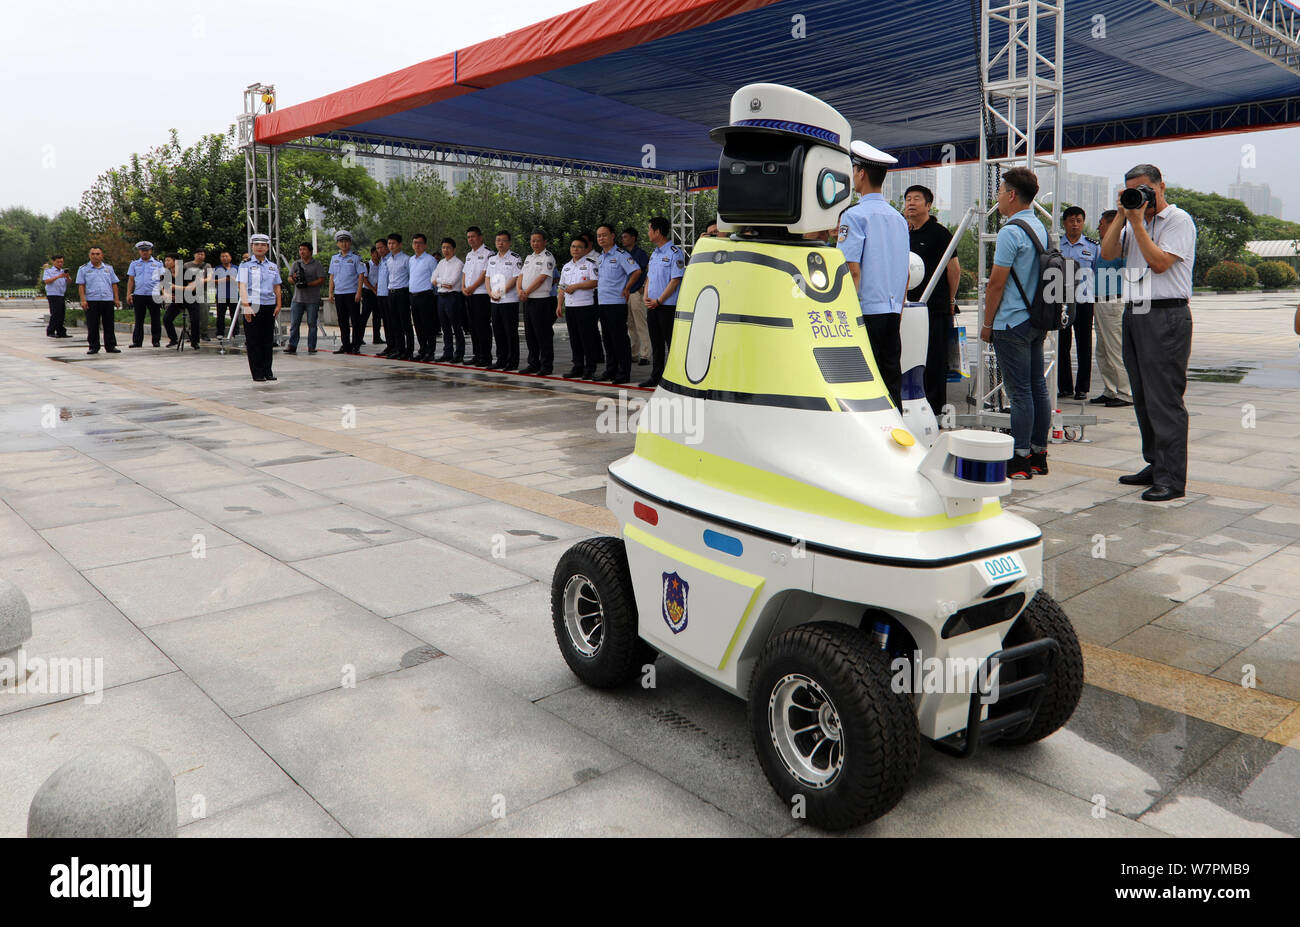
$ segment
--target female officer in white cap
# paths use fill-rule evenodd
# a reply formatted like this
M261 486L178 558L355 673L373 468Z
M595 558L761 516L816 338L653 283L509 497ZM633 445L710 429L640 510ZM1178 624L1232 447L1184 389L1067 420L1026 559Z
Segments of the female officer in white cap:
M270 237L264 234L255 234L250 237L250 259L241 264L238 275L240 306L245 322L246 352L252 377L255 382L273 381L277 379L272 372L274 328L281 308L281 279L279 267L268 256Z
M900 322L908 283L910 238L906 220L880 193L889 166L897 163L897 159L858 139L850 145L855 190L861 195L860 201L842 214L838 238L840 247L858 290L860 308L880 374L895 405L901 408Z

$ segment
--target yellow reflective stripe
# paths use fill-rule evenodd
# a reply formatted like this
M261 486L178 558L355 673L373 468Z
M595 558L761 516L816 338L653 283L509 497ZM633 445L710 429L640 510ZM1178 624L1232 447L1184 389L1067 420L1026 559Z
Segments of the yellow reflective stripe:
M737 642L765 582L765 578L707 558L654 536L631 523L624 525L624 537L653 550L674 561L739 585L751 588L752 592L744 611L717 668L721 670L726 664Z
M989 502L978 512L950 519L946 514L917 517L895 515L803 482L681 444L646 431L638 431L635 454L657 465L709 486L779 507L863 526L914 533L940 530L985 520L1001 513L1000 502L996 499Z

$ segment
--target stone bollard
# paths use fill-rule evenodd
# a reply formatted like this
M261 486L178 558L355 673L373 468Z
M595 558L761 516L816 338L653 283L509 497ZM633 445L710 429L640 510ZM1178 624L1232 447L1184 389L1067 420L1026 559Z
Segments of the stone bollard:
M175 837L177 833L177 809L174 783L169 768L156 754L138 747L112 746L85 752L62 765L42 783L31 803L28 819L28 837Z
M17 586L6 580L0 578L0 659L7 658L12 659L14 654L32 636L31 608L27 598Z

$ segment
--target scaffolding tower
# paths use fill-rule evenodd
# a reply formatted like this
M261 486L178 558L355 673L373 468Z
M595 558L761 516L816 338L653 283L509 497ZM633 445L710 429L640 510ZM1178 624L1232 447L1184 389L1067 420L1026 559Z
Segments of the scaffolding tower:
M278 163L278 148L274 146L260 146L256 143L255 124L257 116L273 112L275 104L275 86L257 83L248 86L243 93L243 108L238 121L238 143L244 155L246 222L247 236L262 232L271 238L270 255L279 267L286 266L281 253Z

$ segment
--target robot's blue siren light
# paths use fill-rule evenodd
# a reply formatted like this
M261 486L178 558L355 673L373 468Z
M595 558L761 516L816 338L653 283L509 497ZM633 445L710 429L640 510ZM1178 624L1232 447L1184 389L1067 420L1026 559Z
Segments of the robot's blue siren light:
M708 547L738 558L743 552L743 545L740 539L733 536L723 534L707 528L703 533L703 540Z
M957 479L973 482L993 484L1002 483L1006 478L1006 461L981 461L955 457L955 475Z

